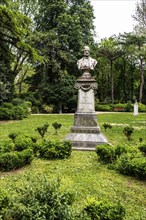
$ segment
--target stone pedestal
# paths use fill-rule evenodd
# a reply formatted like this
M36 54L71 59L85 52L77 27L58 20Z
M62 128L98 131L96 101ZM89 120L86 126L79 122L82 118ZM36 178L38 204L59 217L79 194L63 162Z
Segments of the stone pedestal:
M83 75L78 79L75 85L75 88L78 89L78 98L77 111L74 115L74 124L71 128L70 134L66 136L65 140L70 140L73 144L73 149L84 150L95 150L95 147L100 144L104 144L108 142L107 141L106 137L100 132L100 129L97 123L97 115L95 111L94 100L94 92L97 88L97 84L95 80L93 79L88 71L84 71Z

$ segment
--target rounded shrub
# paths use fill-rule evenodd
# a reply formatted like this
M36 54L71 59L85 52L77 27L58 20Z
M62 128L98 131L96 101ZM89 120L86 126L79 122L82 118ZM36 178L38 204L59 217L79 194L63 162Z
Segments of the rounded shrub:
M12 120L13 118L13 112L12 108L8 109L10 108L2 106L0 108L0 120Z
M27 136L23 135L19 135L15 138L14 143L16 152L17 151L22 151L30 147L30 149L33 145L33 142L31 138Z
M98 156L100 161L106 164L109 163L113 163L111 162L115 161L116 158L115 149L114 147L108 144L104 144L106 145L99 145L95 148L97 149L95 150Z
M138 103L138 106L139 112L146 112L146 105L141 103Z
M146 179L146 159L145 157L141 157L139 158L133 158L131 161L132 167L131 165L133 172L134 176L139 179Z
M133 111L133 107L134 105L130 102L132 101L128 101L126 104L126 112L132 112Z
M0 154L3 153L10 152L14 151L14 143L11 141L6 141L1 145L0 150Z
M9 133L9 135L8 135L10 139L14 141L16 137L21 133L17 132L12 132L14 133Z
M123 153L127 153L127 149L126 146L117 145L115 149L115 153L118 157L122 155Z
M8 171L18 168L19 160L17 153L18 152L7 152L9 153L4 153L0 155L0 170L3 171Z
M22 151L17 153L18 157L19 164L17 165L20 167L24 166L31 163L34 157L33 156L33 150L29 148L27 149L26 149Z
M146 179L146 158L144 157L142 157L140 153L138 154L139 153L135 154L127 153L125 154L124 154L117 160L116 165L116 169L121 173L126 175L133 176L140 179Z
M91 199L88 199L83 210L83 215L85 215L91 219L108 220L122 220L124 218L125 214L125 210L123 206L119 203L114 203L110 201L106 200L103 200L99 201L94 198L89 198Z
M12 118L15 120L22 120L24 117L24 111L25 111L23 107L24 106L14 106L13 109L13 113Z
M140 144L142 145L138 146L139 150L146 156L146 144Z
M30 164L33 159L33 150L31 149L26 149L20 152L16 152L18 151L12 152L4 153L0 155L0 170L3 171L7 171L14 170L18 168L22 167L28 164Z
M19 120L23 119L23 118L28 116L30 113L30 108L28 103L26 102L21 103L16 105L15 101L14 104L14 105L11 103L3 103L3 104L0 108L0 120Z
M101 104L95 103L95 110L98 111L109 111L107 112L112 111L112 109L111 105L105 104Z
M72 149L72 145L70 141L43 141L41 145L40 146L39 153L41 158L42 157L48 159L62 159L67 158L71 155Z

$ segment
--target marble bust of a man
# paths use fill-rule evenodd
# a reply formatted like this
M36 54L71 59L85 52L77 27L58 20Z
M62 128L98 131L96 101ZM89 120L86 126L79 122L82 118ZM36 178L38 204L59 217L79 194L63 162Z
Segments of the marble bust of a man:
M90 48L88 46L84 46L83 50L84 54L83 58L82 58L79 60L77 62L78 69L83 70L87 70L91 71L89 70L94 70L95 66L96 66L97 62L96 60L90 57Z

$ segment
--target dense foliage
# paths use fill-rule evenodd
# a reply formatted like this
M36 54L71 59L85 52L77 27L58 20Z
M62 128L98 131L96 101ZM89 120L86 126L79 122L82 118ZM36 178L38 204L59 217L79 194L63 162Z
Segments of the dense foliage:
M0 3L0 22L1 26L0 43L0 106L5 102L11 102L14 97L20 97L31 102L33 112L74 112L76 108L77 98L77 91L73 88L77 79L81 74L77 69L76 62L82 55L82 49L84 45L89 45L91 49L91 54L98 62L97 66L93 73L98 85L98 92L96 96L101 102L111 103L126 102L130 101L133 103L136 99L141 103L146 103L144 95L146 91L145 83L145 65L146 61L145 52L145 46L146 38L145 32L146 28L145 23L145 5L143 0L136 6L136 11L133 17L138 22L132 33L125 33L118 36L113 36L108 39L102 39L97 46L94 37L94 28L93 24L94 16L93 9L89 0L73 0L67 1L63 0L40 0L36 1L20 0L7 1L2 0Z
M115 146L109 145L105 145L97 146L96 148L96 152L100 161L105 164L110 164L109 167L110 169L114 169L121 173L126 175L133 176L136 178L141 179L146 179L146 156L145 151L146 153L146 148L145 144L142 144L138 146L139 147L135 146L131 147L122 145Z
M1 105L0 108L0 120L20 120L28 116L31 112L31 103L29 102L23 102L23 101L20 103L16 103L14 102L10 103L6 102Z
M34 157L38 158L43 158L52 160L59 159L67 159L71 154L72 150L72 146L71 142L67 141L48 141L44 139L44 135L42 140L37 140L37 138L29 135L25 135L21 133L18 133L14 132L16 133L11 133L10 132L9 137L11 140L6 141L0 145L0 171L8 171L17 169L31 163L34 158Z
M125 214L125 210L120 203L111 203L111 202L107 200L103 200L99 201L98 200L94 198L91 198L87 200L87 202L83 211L84 215L84 219L86 219L86 214L91 218L89 219L110 220L120 220L124 219Z
M9 219L13 220L15 219L19 220L26 219L30 219L34 220L38 219L42 220L61 219L68 220L72 219L73 213L71 206L73 202L73 194L67 191L61 192L59 182L48 182L47 178L43 175L37 177L35 176L27 176L27 185L25 182L25 187L20 187L18 188L14 187L15 194L10 193L10 195L6 192L1 189L0 192L0 219Z

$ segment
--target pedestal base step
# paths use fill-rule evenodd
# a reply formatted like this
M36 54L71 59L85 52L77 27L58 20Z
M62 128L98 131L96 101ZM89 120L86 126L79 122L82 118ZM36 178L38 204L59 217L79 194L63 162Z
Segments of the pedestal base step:
M85 148L81 147L72 147L73 150L88 151L95 151L95 147L91 147L93 148L90 147L90 148L85 147L87 148L83 147Z
M78 133L93 134L99 134L100 133L100 129L99 126L91 127L87 126L89 127L81 126L72 126L71 129L71 133Z
M71 141L73 145L73 149L80 150L95 150L96 146L101 144L105 144L108 143L107 139L105 137L102 133L97 134L85 133L71 133L66 136L65 140L69 140Z

